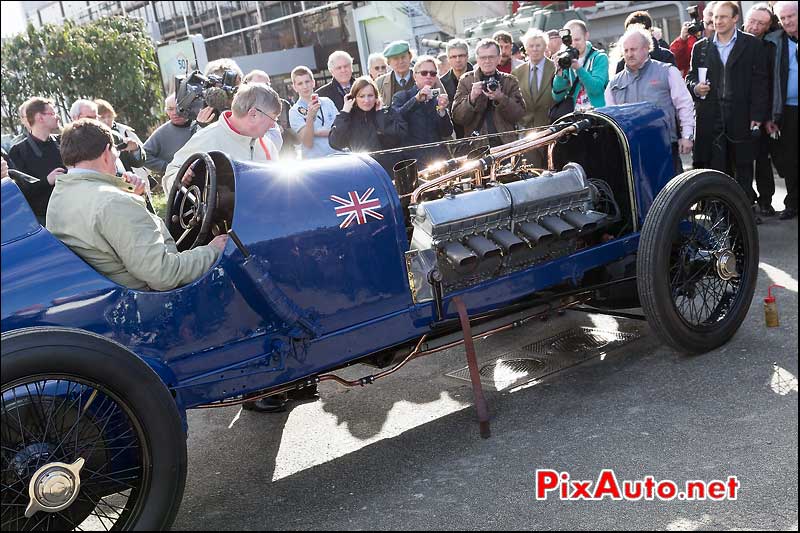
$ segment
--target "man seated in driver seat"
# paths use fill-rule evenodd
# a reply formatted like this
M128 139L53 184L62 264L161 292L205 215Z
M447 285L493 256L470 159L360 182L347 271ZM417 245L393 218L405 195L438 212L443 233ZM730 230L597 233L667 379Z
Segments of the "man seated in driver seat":
M61 136L61 154L68 171L57 180L47 210L47 229L96 270L118 284L137 290L169 290L196 280L210 269L224 249L228 235L217 236L207 245L178 253L174 240L161 219L147 211L142 195L146 182L132 174L126 173L122 178L115 176L118 154L111 131L106 125L92 119L80 119L66 126ZM123 189L129 184L134 186L133 193Z

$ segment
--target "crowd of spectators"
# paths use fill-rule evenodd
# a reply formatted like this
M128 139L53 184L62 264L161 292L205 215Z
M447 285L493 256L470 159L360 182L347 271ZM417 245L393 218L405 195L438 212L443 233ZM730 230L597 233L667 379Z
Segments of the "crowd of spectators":
M414 146L487 135L493 145L517 139L518 131L546 126L561 114L609 105L647 101L661 108L669 120L676 174L684 169L679 156L691 153L694 168L716 168L734 177L753 202L758 216L773 216L774 167L786 182L787 192L780 218L793 218L797 212L797 8L796 2L756 3L743 17L737 2L721 1L706 3L700 28L687 22L668 46L647 11L635 11L625 19L625 33L615 46L617 59L611 64L608 51L590 40L590 27L580 19L566 22L577 56L558 63L557 56L564 48L559 29L529 30L516 43L512 34L500 30L471 50L466 40L453 39L439 56L415 56L408 41L395 41L367 59L368 75L356 79L351 55L337 50L327 58L331 80L317 89L314 73L304 65L291 70L292 102L279 98L270 85L269 73L258 69L245 74L233 60L223 58L207 64L204 75L231 74L238 95L263 94L256 107L234 107L231 102L204 106L190 121L181 111L174 92L165 99L163 109L168 119L143 142L134 130L118 121L113 104L103 99L78 99L66 110L71 121L94 118L108 125L119 154L116 173L147 170L168 193L185 158L194 151L211 148L229 150L237 157L258 161L293 158L319 158L343 151L371 152L405 148L424 163L437 157L436 149L416 150ZM23 184L35 215L43 222L52 187L66 171L59 149L60 114L49 99L32 96L18 111L26 132L15 139L5 157L7 165L40 180ZM533 153L534 164L544 165L543 153Z

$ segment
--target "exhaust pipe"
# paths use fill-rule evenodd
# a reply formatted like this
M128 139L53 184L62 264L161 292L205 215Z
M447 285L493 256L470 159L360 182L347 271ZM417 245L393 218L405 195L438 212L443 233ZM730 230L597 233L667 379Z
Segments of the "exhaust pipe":
M395 186L399 195L402 196L413 192L417 181L417 159L407 159L396 163L393 167L393 171Z
M562 217L565 221L579 229L582 232L596 229L599 221L605 218L605 214L594 211L591 211L584 213L578 210L572 210L564 213Z
M466 241L467 246L475 252L481 261L494 258L500 258L502 255L501 249L494 243L485 237L478 235L474 235L467 238Z
M452 266L456 273L461 274L467 274L473 271L478 264L478 256L473 252L458 242L449 242L443 246L443 251L448 261Z
M553 239L553 233L536 223L532 222L525 222L516 226L526 238L534 244L545 244Z
M577 229L558 217L553 215L549 215L541 218L539 221L542 226L549 230L558 238L570 238L577 234Z
M489 237L500 246L506 255L513 254L523 250L527 248L526 244L509 230L502 229L500 230L494 230L489 232Z

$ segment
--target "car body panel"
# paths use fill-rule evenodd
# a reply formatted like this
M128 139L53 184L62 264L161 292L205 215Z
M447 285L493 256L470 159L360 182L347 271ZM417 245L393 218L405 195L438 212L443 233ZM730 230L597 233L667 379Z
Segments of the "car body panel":
M3 333L21 328L56 325L92 331L117 342L147 362L178 397L180 405L191 407L291 382L341 366L378 351L417 339L438 322L433 302L413 303L404 255L409 245L399 196L386 172L370 157L346 154L315 161L265 164L234 162L236 205L232 226L258 267L295 306L319 328L317 334L297 337L295 324L286 324L253 285L258 282L243 267L245 254L230 241L222 257L204 276L189 285L165 292L136 291L119 286L99 274L37 223L15 183L3 179L2 310L0 328ZM633 233L448 295L443 301L444 319L457 316L451 298L460 294L471 313L496 310L533 293L565 282L576 285L587 271L636 253L639 233ZM605 107L592 114L618 129L630 154L629 170L640 225L656 194L672 176L670 148L662 113L652 106ZM378 201L378 208L345 226L346 215L336 216L343 200Z

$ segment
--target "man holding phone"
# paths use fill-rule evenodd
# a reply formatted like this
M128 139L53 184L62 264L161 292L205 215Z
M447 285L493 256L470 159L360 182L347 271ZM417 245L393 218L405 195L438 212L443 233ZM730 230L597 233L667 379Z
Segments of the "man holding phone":
M303 159L323 157L336 152L328 143L328 135L338 112L336 106L332 100L326 97L320 97L314 93L315 83L313 74L309 68L304 66L299 66L291 71L292 84L299 97L297 102L291 108L289 114L290 126L300 139L300 146Z

